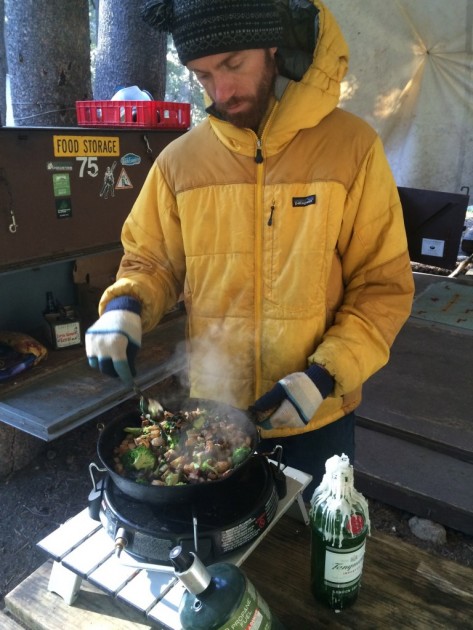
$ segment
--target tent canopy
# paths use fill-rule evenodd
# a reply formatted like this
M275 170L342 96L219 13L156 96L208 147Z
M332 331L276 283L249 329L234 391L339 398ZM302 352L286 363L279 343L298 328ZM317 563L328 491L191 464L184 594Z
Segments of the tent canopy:
M473 2L469 0L393 0L324 0L338 21L350 47L350 67L342 88L341 106L367 120L378 132L383 140L389 161L399 186L466 194L470 188L473 199Z

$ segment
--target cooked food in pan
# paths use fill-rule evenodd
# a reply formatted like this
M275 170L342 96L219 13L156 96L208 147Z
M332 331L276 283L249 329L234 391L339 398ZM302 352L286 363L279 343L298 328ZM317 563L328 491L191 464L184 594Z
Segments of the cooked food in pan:
M141 416L141 426L125 427L123 440L114 450L114 469L118 474L143 484L150 485L172 486L199 483L217 480L226 476L252 454L252 438L244 424L223 413L217 413L202 409L191 411L182 411L175 413L165 412L164 419L159 422L154 422L147 416Z

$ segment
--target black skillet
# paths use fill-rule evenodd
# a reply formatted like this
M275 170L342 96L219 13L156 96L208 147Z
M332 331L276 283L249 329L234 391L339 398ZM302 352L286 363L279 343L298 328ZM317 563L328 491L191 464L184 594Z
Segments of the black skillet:
M264 456L255 453L259 440L259 434L254 422L249 414L234 407L213 401L198 399L187 399L184 403L180 403L179 410L191 410L199 408L220 414L224 414L231 420L237 420L240 426L244 427L250 439L250 452L247 458L232 469L223 477L217 480L185 485L171 486L144 485L133 480L122 476L115 472L113 459L114 455L114 450L123 440L126 436L123 428L133 426L141 426L140 414L127 414L110 421L100 432L97 445L97 453L100 460L115 484L123 493L137 500L155 504L181 502L199 500L215 500L220 492L224 492L227 479L243 473L251 458Z

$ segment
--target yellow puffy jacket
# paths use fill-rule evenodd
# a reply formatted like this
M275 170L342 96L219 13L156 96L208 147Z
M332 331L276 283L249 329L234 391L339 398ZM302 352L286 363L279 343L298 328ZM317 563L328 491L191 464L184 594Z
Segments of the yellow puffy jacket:
M100 304L100 313L111 298L128 293L141 301L144 331L152 329L183 292L188 315L191 396L221 400L245 409L287 374L305 369L314 362L324 366L335 379L335 389L304 429L278 429L262 433L264 437L278 437L316 429L343 416L360 404L362 384L388 361L391 344L410 312L414 286L398 192L378 136L364 121L337 107L341 82L347 69L348 48L331 13L318 2L318 38L311 65L299 81L291 81L269 115L259 139L252 131L238 128L211 115L205 121L167 146L158 157L123 228L122 237L125 252L115 284L106 290Z

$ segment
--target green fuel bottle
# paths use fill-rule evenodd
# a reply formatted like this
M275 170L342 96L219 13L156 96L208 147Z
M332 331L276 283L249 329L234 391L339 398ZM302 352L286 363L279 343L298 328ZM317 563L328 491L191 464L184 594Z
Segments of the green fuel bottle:
M321 483L314 492L310 507L311 547L311 591L316 600L338 612L350 606L356 601L361 583L366 537L370 532L370 524L367 500L354 487L353 467L346 455L336 455L326 461L326 472Z
M183 630L249 630L255 628L259 630L284 630L284 628L272 613L266 603L246 576L239 568L229 563L215 563L206 568L194 553L184 551L181 546L175 546L170 553L170 559L174 567L175 574L186 588L179 607L180 621Z

